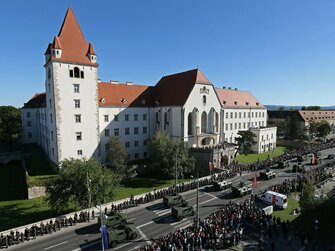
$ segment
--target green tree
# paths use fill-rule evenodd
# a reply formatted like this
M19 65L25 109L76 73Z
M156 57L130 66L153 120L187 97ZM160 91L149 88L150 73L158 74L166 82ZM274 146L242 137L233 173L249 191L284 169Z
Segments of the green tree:
M241 153L246 154L251 152L251 146L255 144L256 142L253 138L257 136L254 133L249 130L245 131L238 131L238 133L239 137L236 137L235 140L237 143L238 147L236 152L235 153L235 158L238 152Z
M328 122L326 121L322 121L318 123L317 130L317 135L320 137L324 137L328 135L330 133L331 129L331 128Z
M48 183L46 189L48 204L54 209L58 211L66 210L71 208L80 209L87 208L89 205L89 190L91 195L91 206L107 202L112 200L115 190L119 183L118 176L114 174L111 170L104 168L96 161L92 159L88 160L84 159L66 159L61 163L61 167L59 171L59 175Z
M309 131L310 135L314 136L315 135L317 134L318 130L319 123L314 121L311 121L309 124Z
M158 175L164 174L170 177L175 177L175 167L177 167L178 176L180 177L186 174L193 173L195 160L189 157L187 144L184 142L170 139L166 132L157 132L154 136L150 141L149 145L150 151L150 162L148 166L148 170L151 174ZM176 165L176 159L177 161L177 166Z
M302 211L306 211L310 210L314 208L322 202L322 200L315 198L315 190L314 186L311 182L307 181L302 183L302 190L299 202Z
M302 134L302 130L300 126L299 125L299 121L296 114L293 114L289 119L287 125L287 136L291 139L295 139L299 138Z
M127 168L127 160L128 156L127 152L125 148L120 140L120 138L116 136L113 136L109 138L106 148L106 167L113 171L116 174L122 179L128 177Z
M20 109L18 109L12 106L0 106L0 140L9 144L10 148L12 148L14 142L18 141L21 128L21 114Z

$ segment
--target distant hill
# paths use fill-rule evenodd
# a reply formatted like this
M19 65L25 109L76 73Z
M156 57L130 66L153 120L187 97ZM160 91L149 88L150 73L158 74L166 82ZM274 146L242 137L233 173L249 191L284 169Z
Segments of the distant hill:
M293 106L277 105L264 105L266 106L268 110L279 110L280 107L284 107L285 110L301 110L302 106ZM321 110L335 110L335 105L333 106L327 106L321 107Z

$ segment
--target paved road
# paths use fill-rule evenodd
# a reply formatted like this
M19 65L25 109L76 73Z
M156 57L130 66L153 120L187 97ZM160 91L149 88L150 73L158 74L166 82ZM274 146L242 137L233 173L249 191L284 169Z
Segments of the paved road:
M137 228L139 234L136 240L119 243L115 248L109 250L135 250L149 243L151 239L172 232L178 228L185 228L193 223L193 217L186 218L179 222L174 219L171 215L171 210L163 205L161 200L160 200L123 211L127 216L129 222L133 222ZM90 223L82 223L77 225L46 236L40 237L33 241L29 241L19 245L10 247L8 250L43 251L48 250L53 251L55 250L60 251L101 250L100 235L98 231L98 227L95 220ZM213 192L208 187L200 188L199 196L200 218L204 218L224 205L230 201L242 200L232 197L230 190ZM276 170L277 174L276 178L269 181L259 181L255 192L259 191L272 184L277 183L281 183L284 179L293 177L296 174L291 174L290 170L292 165L285 169L280 169ZM196 205L196 190L192 190L181 194L191 205ZM233 183L242 179L244 181L251 180L253 174L249 173L233 179ZM334 149L322 152L322 156L326 156L335 150ZM309 158L306 163L310 161Z

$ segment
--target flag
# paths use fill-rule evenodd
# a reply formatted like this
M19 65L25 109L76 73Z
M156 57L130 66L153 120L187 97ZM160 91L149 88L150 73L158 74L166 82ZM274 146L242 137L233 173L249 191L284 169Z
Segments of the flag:
M252 187L255 188L257 187L257 179L256 174L254 174L252 183Z
M105 225L102 225L100 228L101 233L102 237L102 244L104 248L104 249L108 249L109 247L109 243L107 229Z

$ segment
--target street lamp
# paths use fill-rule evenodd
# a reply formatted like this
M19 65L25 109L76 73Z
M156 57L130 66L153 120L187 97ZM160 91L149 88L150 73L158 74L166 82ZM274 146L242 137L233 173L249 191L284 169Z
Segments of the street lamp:
M90 179L88 174L88 170L87 169L86 176L87 182L88 198L88 208L91 208L91 197L92 197L90 185L91 183L91 179Z
M197 190L196 205L196 216L195 220L196 224L196 229L198 232L199 226L199 172L197 172ZM191 178L194 178L192 175Z

